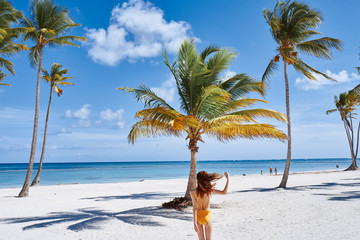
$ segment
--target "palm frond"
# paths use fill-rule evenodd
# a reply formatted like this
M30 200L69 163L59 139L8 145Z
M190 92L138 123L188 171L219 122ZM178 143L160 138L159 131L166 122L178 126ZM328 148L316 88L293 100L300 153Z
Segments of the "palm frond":
M244 110L231 113L229 114L233 115L237 115L246 117L254 119L261 117L264 118L272 118L278 120L278 121L287 122L287 117L283 114L277 111L269 109L247 109L249 110Z
M142 119L146 119L151 120L149 119L155 120L166 123L168 123L174 120L175 119L182 117L183 115L177 111L172 109L168 109L163 107L156 107L154 108L146 109L138 111L135 115L135 118Z
M0 57L0 66L6 68L10 73L15 74L15 72L13 68L14 64L8 60L5 59Z
M322 58L331 59L331 48L334 48L338 50L341 50L341 41L337 39L325 37L324 38L316 39L304 42L298 43L296 46L297 49L302 52L307 54L308 55L317 57Z
M274 73L277 68L277 63L273 60L275 59L271 59L271 60L266 68L264 73L262 77L262 82L265 82L265 80L270 80L271 76L275 74Z
M87 38L76 36L62 36L60 37L51 38L46 41L51 47L56 46L60 46L69 45L77 47L80 47L72 42L70 41L87 41Z
M209 46L207 47L201 52L200 57L200 61L203 63L205 63L206 58L213 53L220 51L221 49L215 46Z
M253 92L260 93L263 97L265 88L263 84L255 79L251 77L246 74L237 74L232 77L224 81L219 84L219 87L224 89L226 90L232 95L233 99L235 99L243 97L247 94Z
M193 115L203 117L207 119L210 119L223 113L223 111L222 106L229 102L231 95L225 90L216 86L217 85L212 85L203 89L201 96L199 96L198 101L196 104Z
M128 141L133 144L141 137L145 137L154 136L152 137L161 136L175 136L177 137L181 135L181 132L177 131L169 124L154 120L141 120L133 125L128 136Z
M331 80L336 81L336 80L310 66L305 63L299 59L298 60L297 62L293 64L294 69L299 72L301 73L306 77L311 80L316 80L316 79L313 75L313 73L319 74L327 79Z
M283 141L287 138L285 134L277 129L273 126L268 124L242 124L233 122L235 123L224 124L219 127L215 127L210 129L205 132L208 136L212 136L216 137L219 141L224 142L231 140L241 139L242 138L254 140L253 139L263 138L276 139Z
M327 115L333 112L337 111L337 109L329 109L331 110L327 110L326 113Z
M261 99L245 98L241 98L243 99L238 99L230 101L224 105L222 107L223 111L227 113L235 111L242 108L248 107L254 104L259 102L268 103L267 101Z
M189 101L186 97L185 95L186 89L182 84L182 80L181 79L178 75L176 68L176 60L171 66L168 60L166 49L165 49L163 54L164 60L164 62L171 72L176 82L177 89L181 100L181 109L187 112L191 111L190 110L189 104L190 105Z
M208 59L205 63L206 69L210 71L214 79L215 80L219 79L219 73L220 73L229 68L230 65L236 56L236 55L231 49L223 48L225 49L217 50L215 54ZM208 84L212 84L215 82L212 82Z
M159 106L165 107L169 109L174 109L164 100L155 94L156 93L146 86L142 84L137 89L133 88L123 87L117 88L117 90L121 90L126 92L129 93L133 93L137 100L137 101L141 101L143 102L145 107L161 107Z

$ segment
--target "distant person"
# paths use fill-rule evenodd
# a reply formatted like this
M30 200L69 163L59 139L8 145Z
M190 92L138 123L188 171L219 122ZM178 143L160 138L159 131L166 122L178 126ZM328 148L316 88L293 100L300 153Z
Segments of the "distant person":
M263 170L261 170L261 175L263 175Z
M276 176L277 174L277 170L276 166L274 170L275 174Z
M269 168L270 174L271 175L272 175L272 171L273 171L272 167Z
M339 165L336 165L336 168L339 168Z
M214 188L215 184L214 181L221 179L223 175L216 173L208 173L204 171L200 171L197 175L197 186L190 194L192 199L193 205L193 210L194 228L198 235L199 240L211 239L212 223L211 219L210 202L210 197L212 193L216 194L225 195L227 192L229 180L229 174L226 172L223 173L227 180L226 184L223 190L221 191Z

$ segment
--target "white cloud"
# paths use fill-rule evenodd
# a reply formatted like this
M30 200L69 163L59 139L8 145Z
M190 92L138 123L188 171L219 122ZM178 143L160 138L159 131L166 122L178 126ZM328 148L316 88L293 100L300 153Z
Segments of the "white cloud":
M118 109L118 110L114 112L110 109L106 109L106 110L101 112L100 114L100 118L102 119L98 121L97 121L100 125L102 120L112 122L112 121L116 121L116 128L123 128L125 123L123 120L124 109Z
M100 115L100 119L93 118L95 117L90 118L91 109L90 111L91 104L85 104L79 109L74 111L68 110L65 113L65 118L69 118L73 119L78 120L76 123L72 124L72 128L87 128L91 127L106 128L123 128L125 124L123 117L124 111L123 109L119 109L113 112L110 108L100 112L100 114L96 113L93 115L98 116ZM61 129L62 130L56 134L70 133L65 129Z
M123 109L120 109L114 112L112 110L108 109L105 109L107 110L101 112L100 114L100 118L103 120L110 121L117 120L121 120L123 115L124 111Z
M88 53L92 59L97 62L113 66L122 60L127 59L131 62L139 58L154 57L160 55L163 48L166 48L168 52L173 53L177 51L182 41L187 38L194 38L191 32L191 26L187 23L183 21L166 21L164 18L164 12L160 9L149 2L145 2L142 0L131 0L120 5L115 6L111 15L110 24L106 30L102 28L98 29L86 29L87 33L87 37L91 46Z
M349 82L351 81L360 79L360 75L353 73L349 73L345 70L343 70L338 73L333 73L329 70L325 70L325 74L336 80L336 82L334 81L329 80L318 74L314 74L315 78L317 79L316 81L305 78L305 77L301 78L297 78L296 81L295 85L299 88L305 90L311 90L320 89L327 85L331 85L345 82Z
M81 119L83 120L88 119L91 112L89 108L92 106L89 104L84 104L80 109L76 110L73 113L71 110L67 110L65 113L65 117L68 118L72 118Z
M154 87L150 89L156 93L156 94L167 102L171 102L173 101L176 89L175 88L175 79L172 77L167 80L168 81L163 82L161 86L159 87Z
M74 111L68 110L65 113L65 118L71 118L80 120L78 122L78 123L72 125L72 127L76 128L79 127L91 127L92 125L91 120L90 122L89 118L91 111L90 109L91 105L89 104L85 104L79 109Z

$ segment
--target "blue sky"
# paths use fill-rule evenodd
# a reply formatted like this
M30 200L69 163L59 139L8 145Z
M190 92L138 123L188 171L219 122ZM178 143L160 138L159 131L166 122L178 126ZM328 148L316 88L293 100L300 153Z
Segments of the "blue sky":
M143 83L152 88L176 107L178 99L170 73L164 63L161 54L164 47L168 50L170 59L174 59L179 43L185 38L195 38L199 52L210 44L232 48L238 55L228 73L246 73L260 80L263 72L275 52L276 47L262 14L263 9L273 8L276 2L267 0L257 1L174 0L132 1L91 1L79 0L75 1L59 0L55 2L69 9L71 18L82 25L70 33L86 37L90 40L79 47L45 48L43 66L48 70L54 61L69 69L68 76L74 77L75 86L64 87L62 97L53 96L48 131L48 138L45 162L95 161L189 160L190 156L184 138L142 138L134 146L127 143L127 135L134 121L133 115L144 106L132 97L116 90L117 86L135 87ZM357 28L360 22L360 1L349 0L341 4L337 1L303 1L322 13L324 21L319 30L326 36L337 38L343 41L343 52L334 52L332 61L305 57L306 63L338 79L337 84L320 78L318 82L310 82L293 70L289 70L293 139L293 158L337 158L350 156L342 123L337 112L326 116L325 111L334 107L333 96L348 90L359 84L360 77L356 74L354 67L359 66L360 33ZM26 51L10 58L15 65L16 76L8 76L4 81L13 87L0 87L0 163L10 162L28 162L31 142L35 99L36 71L30 67ZM286 157L286 144L273 140L240 140L222 144L213 139L205 138L205 144L199 143L198 160L209 160L282 159ZM272 79L265 98L270 103L257 106L285 112L283 73L280 69ZM45 117L49 94L49 86L42 80L40 98L40 116L36 162L40 156ZM27 1L12 1L16 8L27 14ZM282 130L286 129L286 124L273 122ZM26 42L32 47L32 42Z

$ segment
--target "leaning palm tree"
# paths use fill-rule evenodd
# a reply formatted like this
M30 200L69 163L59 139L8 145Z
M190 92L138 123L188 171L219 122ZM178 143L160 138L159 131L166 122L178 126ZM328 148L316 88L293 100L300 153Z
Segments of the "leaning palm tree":
M68 69L61 69L62 65L58 63L53 63L51 67L51 70L50 74L44 69L42 69L43 74L42 78L50 85L50 93L48 106L45 124L43 142L42 150L41 154L40 161L37 173L31 185L32 186L38 186L40 183L40 177L42 169L43 161L45 153L47 134L47 129L49 116L50 108L52 97L52 92L54 91L59 97L62 95L63 91L60 87L60 86L71 85L75 85L72 83L67 81L68 79L72 79L72 77L67 77L63 76L68 73Z
M340 113L341 119L343 122L347 137L351 155L352 161L351 165L345 170L358 170L359 168L357 165L356 161L358 153L359 144L360 122L357 127L357 132L353 122L356 108L356 106L360 106L360 84L353 89L347 92L342 92L339 96L334 96L334 100L336 108L326 111L327 114L337 111Z
M316 80L315 73L333 81L332 78L308 65L298 57L299 52L308 55L327 59L331 59L331 48L341 50L341 41L337 39L326 37L319 38L310 40L309 38L322 33L315 30L322 21L320 12L309 8L309 6L301 3L288 1L284 2L278 1L273 11L268 10L264 10L263 14L270 27L270 31L278 46L276 50L277 54L269 63L262 77L262 82L269 80L275 69L280 58L283 62L285 84L287 127L288 142L286 163L282 180L279 186L285 189L289 173L291 157L291 127L290 112L289 89L289 85L287 73L287 65L292 65L296 71L302 74L309 79Z
M185 133L188 146L191 153L191 165L185 197L186 200L190 200L190 190L195 188L196 180L196 155L198 151L198 141L203 142L202 136L205 135L216 138L222 142L243 138L253 139L258 138L266 138L285 139L286 135L271 125L257 122L258 117L272 118L282 121L286 121L286 117L277 111L266 109L242 109L258 102L267 102L263 100L245 97L246 93L255 92L263 94L263 84L244 74L237 74L227 79L223 79L224 70L228 69L235 55L230 49L208 46L201 54L197 53L194 42L185 40L180 47L177 57L173 64L169 63L166 52L164 53L165 63L175 79L181 105L181 111L176 110L144 84L137 88L122 87L118 89L134 94L138 101L143 101L146 109L136 112L135 117L139 120L133 125L128 137L129 142L133 143L142 136L180 136Z
M36 149L36 145L38 125L39 106L40 76L42 65L43 51L46 46L59 46L70 45L80 47L72 42L76 40L81 41L86 41L86 38L77 36L65 35L70 28L80 26L80 24L75 24L68 14L68 10L60 7L50 0L32 0L30 11L31 18L25 18L22 22L22 26L34 29L24 34L24 41L29 40L34 41L35 45L30 48L29 58L30 62L33 67L38 66L37 74L36 97L34 125L29 164L23 187L19 194L19 197L23 197L28 196L31 177Z

